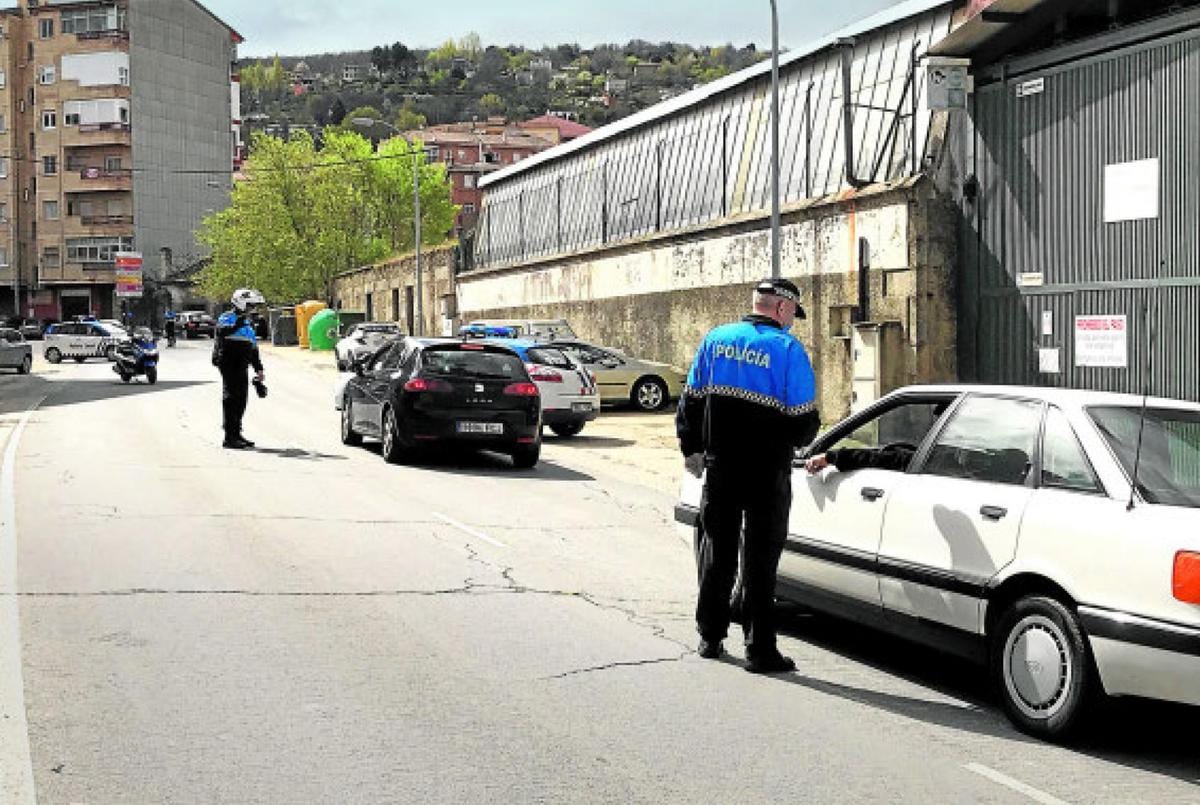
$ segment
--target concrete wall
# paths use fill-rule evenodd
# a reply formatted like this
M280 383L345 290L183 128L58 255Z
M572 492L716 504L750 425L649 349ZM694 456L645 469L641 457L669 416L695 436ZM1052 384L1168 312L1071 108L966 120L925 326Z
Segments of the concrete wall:
M204 252L194 241L194 232L209 211L223 209L228 203L232 171L230 72L234 54L230 31L190 0L130 0L129 14L134 162L139 170L134 174L136 248L144 254L148 271L157 266L160 248L171 248L176 263L185 264Z
M810 318L794 329L809 350L818 375L822 412L827 421L845 414L851 406L851 320L858 298L858 241L864 237L870 245L870 320L899 322L904 336L902 349L888 360L891 373L903 383L952 380L955 376L954 270L957 236L954 211L941 202L927 182L909 180L885 189L788 209L782 234L784 275L795 280L802 289ZM733 224L643 241L573 259L555 259L514 269L481 270L459 276L458 289L462 318L562 317L568 319L583 338L686 368L698 344L711 327L746 315L753 285L770 272L770 239L766 219L755 217Z
M366 312L366 294L371 293L373 301L373 319L380 321L398 321L408 330L409 324L406 318L406 288L413 288L415 309L415 295L416 277L414 258L410 255L376 265L363 267L340 275L335 279L333 295L336 307L347 311ZM447 319L442 315L448 300L453 314L454 298L454 247L442 247L422 253L422 273L424 334L431 336L447 335L457 331L458 320L451 316L447 333ZM392 309L392 290L397 290L400 305L399 316Z

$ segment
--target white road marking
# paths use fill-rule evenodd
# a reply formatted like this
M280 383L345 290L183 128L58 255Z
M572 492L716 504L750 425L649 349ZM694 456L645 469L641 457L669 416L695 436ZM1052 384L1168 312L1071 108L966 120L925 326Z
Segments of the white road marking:
M36 796L24 695L16 563L17 547L15 488L16 457L20 438L31 415L44 401L44 397L22 415L10 435L0 470L0 800L17 805L36 805Z
M449 525L475 538L499 548L507 548L507 545L486 535L479 531L470 527L443 514L434 512L433 515Z
M975 763L968 763L964 768L971 772L1017 792L1042 805L1067 805L1066 802L1038 789L981 764Z

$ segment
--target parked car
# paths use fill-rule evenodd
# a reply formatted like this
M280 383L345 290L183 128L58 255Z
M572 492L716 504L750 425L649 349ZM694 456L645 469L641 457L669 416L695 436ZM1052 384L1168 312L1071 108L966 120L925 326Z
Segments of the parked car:
M341 438L346 445L361 445L364 436L381 440L383 458L391 464L411 459L418 448L453 444L508 453L517 468L531 468L539 461L541 445L541 401L537 385L532 381L520 357L509 348L489 343L404 338L385 345L368 361L356 365L356 371L346 384L342 405Z
M404 336L403 332L398 324L382 322L369 322L354 325L346 335L336 343L334 351L336 364L339 371L345 371L351 368L354 362L377 352L387 341Z
M617 350L597 346L576 340L558 340L551 343L578 360L595 374L603 403L609 404L630 404L641 411L657 411L663 409L673 400L678 399L686 382L686 373L667 364L648 361L630 357Z
M15 369L18 374L29 374L32 370L32 349L18 329L5 327L0 329L0 368Z
M17 330L27 340L40 340L42 337L43 327L36 319L20 317L10 317L3 326Z
M78 321L51 325L44 334L43 353L46 360L53 364L59 363L66 357L81 363L90 358L106 358L111 361L115 359L117 345L128 338L127 334L96 321Z
M1143 425L1142 398L1093 392L1013 387L916 387L898 391L822 435L804 455L823 454L832 448L861 447L905 452L912 459L905 470L868 469L812 475L797 465L787 543L779 569L778 595L813 607L985 663L1010 718L1022 729L1042 737L1060 737L1077 726L1094 694L1143 697L1200 706L1200 404L1150 399ZM698 512L703 482L687 475L675 518L699 541Z
M192 340L203 336L211 338L215 337L215 319L205 311L183 311L177 318L177 324L185 339Z
M571 438L581 433L586 423L597 418L600 412L601 399L595 378L588 370L560 349L539 342L517 339L489 339L490 343L500 344L513 350L525 363L530 376L537 385L541 394L543 423L561 438Z
M470 322L465 326L470 329L487 328L511 328L513 332L513 337L543 341L566 340L575 340L577 336L567 321L563 319L488 319Z

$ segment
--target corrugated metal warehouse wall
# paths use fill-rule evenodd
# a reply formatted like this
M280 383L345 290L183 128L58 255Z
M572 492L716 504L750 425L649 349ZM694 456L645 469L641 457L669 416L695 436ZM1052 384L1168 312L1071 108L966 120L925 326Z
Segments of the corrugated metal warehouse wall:
M1155 350L1151 389L1159 395L1200 399L1200 180L1200 31L1195 29L1045 69L1026 72L977 88L974 111L976 167L980 190L974 218L968 225L961 282L960 364L967 379L989 382L1043 384L1131 392L1143 391L1149 350ZM1076 316L1127 317L1128 356L1125 368L1087 366L1076 350ZM1157 171L1140 169L1144 179L1158 174L1158 216L1115 221L1112 195L1122 196L1112 167L1157 158Z
M686 95L661 115L648 114L645 123L556 158L549 151L544 160L494 180L486 190L475 253L477 267L514 265L557 254L576 253L626 242L652 233L670 232L768 209L770 196L770 73L753 67L743 80L729 79L729 90L690 100ZM924 112L914 115L913 61L949 31L952 3L910 2L899 6L894 19L865 28L854 45L851 71L855 175L867 181L893 180L921 171L930 117ZM827 46L793 56L783 69L781 86L782 192L784 204L827 195L847 188L841 49ZM924 70L915 70L916 98L924 98Z

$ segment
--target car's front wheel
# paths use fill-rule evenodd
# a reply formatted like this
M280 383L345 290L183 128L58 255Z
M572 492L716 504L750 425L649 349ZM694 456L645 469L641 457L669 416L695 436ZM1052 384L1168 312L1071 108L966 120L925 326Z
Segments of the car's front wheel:
M354 430L353 421L352 403L348 396L344 401L342 409L341 422L341 439L343 444L349 446L356 447L362 445L362 436Z
M669 401L669 395L667 387L664 381L656 377L647 377L640 380L636 383L632 392L631 399L635 407L640 411L653 412L658 411L665 407Z
M1076 615L1059 601L1045 596L1027 596L1017 601L1001 617L994 635L991 654L991 671L1006 711L1012 721L1023 731L1044 739L1060 739L1069 735L1082 721L1095 686L1092 663L1086 640Z
M45 351L45 359L52 364L59 364L62 360L62 354L59 349L51 347Z

